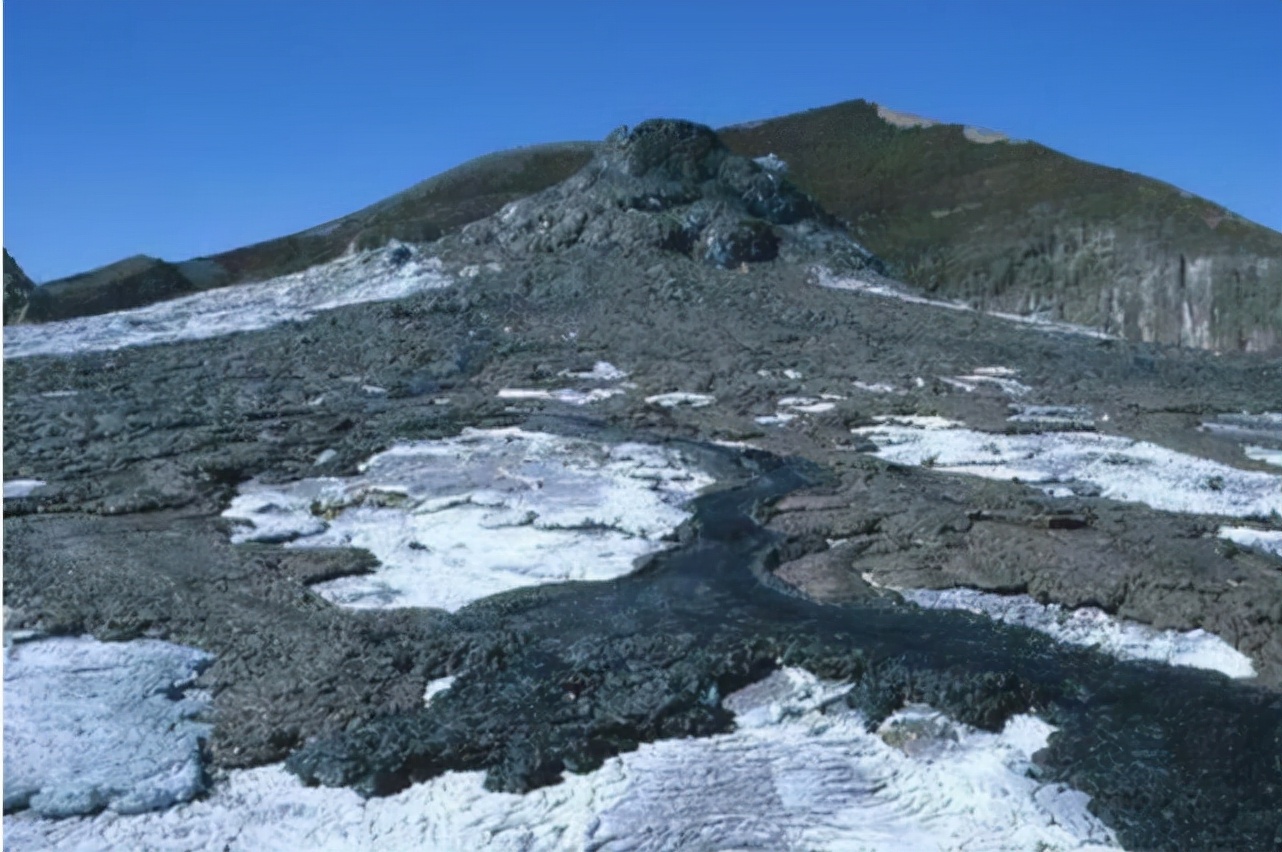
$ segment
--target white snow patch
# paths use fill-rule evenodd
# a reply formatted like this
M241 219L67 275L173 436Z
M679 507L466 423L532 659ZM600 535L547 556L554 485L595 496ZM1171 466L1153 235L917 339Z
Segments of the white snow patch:
M803 413L823 413L835 409L835 402L823 398L805 397L784 397L777 402L780 407Z
M1282 476L1242 470L1129 438L1077 432L1013 435L986 433L963 428L962 424L936 417L878 417L879 425L852 429L878 445L877 456L904 466L927 464L938 470L1004 480L1016 479L1041 486L1050 494L1063 496L1065 487L1074 493L1098 493L1105 498L1143 503L1161 511L1200 513L1240 517L1267 517L1282 510Z
M285 485L245 484L223 516L249 523L232 535L232 541L288 542L295 547L356 547L368 549L381 564L374 574L330 580L312 587L327 599L349 607L436 607L453 611L473 601L515 588L572 580L608 580L631 572L637 559L667 547L665 537L689 516L681 505L714 480L685 461L680 451L654 445L628 443L612 445L517 429L467 430L457 438L397 445L371 458L356 477L307 479Z
M1247 527L1221 526L1216 535L1243 547L1282 557L1282 530L1263 530Z
M209 726L192 720L206 705L192 698L171 699L170 694L190 683L212 658L200 650L149 639L107 644L87 637L56 637L7 645L4 656L4 808L27 807L40 814L58 816L87 813L106 807L118 813L137 813L188 800L204 790L199 741L208 734Z
M447 676L430 681L427 685L424 694L424 701L425 705L430 705L436 696L450 689L456 680L456 676Z
M951 377L939 377L946 383L972 393L980 386L986 384L994 385L1008 395L1016 397L1023 396L1033 391L1030 387L1016 380L1019 371L1006 367L997 366L976 368L970 374Z
M267 328L284 322L304 320L319 312L352 304L396 299L425 290L443 288L451 283L438 258L424 258L408 247L396 245L383 249L348 255L301 272L260 282L228 286L130 310L35 325L9 326L4 333L4 358L16 358L43 355L62 355L208 338Z
M605 361L597 361L590 371L575 372L564 370L559 373L560 376L601 382L620 381L628 377L628 373Z
M337 451L331 448L327 448L317 455L313 463L313 466L320 466L325 464L334 459L337 455Z
M785 369L783 372L784 376L789 379L796 380L802 378L802 374L799 370L793 369Z
M755 422L762 425L784 425L796 419L798 415L786 412L780 412L775 414L758 416L754 417Z
M772 152L764 156L753 158L756 163L769 172L780 174L786 174L788 171L788 164L782 159Z
M1275 466L1282 466L1282 449L1272 448L1247 444L1244 448L1245 455L1250 459L1263 462Z
M697 408L713 404L716 399L712 396L704 394L685 392L672 392L645 397L646 403L666 408L671 408L684 405Z
M1122 660L1153 660L1172 665L1214 670L1233 678L1250 678L1257 675L1251 660L1219 637L1200 629L1184 632L1158 629L1113 617L1097 608L1087 607L1067 610L1057 604L1043 605L1026 595L999 595L971 589L959 588L944 590L898 590L908 600L928 609L959 609L988 616L1000 622L1027 627L1069 644L1093 648Z
M851 383L856 388L865 392L882 394L891 393L900 393L899 389L895 386L887 383L868 383L856 380Z
M22 498L29 496L36 490L47 485L46 481L34 479L16 479L3 482L3 499Z
M912 304L917 304L961 312L975 312L1045 331L1073 334L1100 339L1116 339L1116 336L1093 328L1031 316L992 311L978 311L969 305L961 302L932 299L907 292L896 282L871 272L861 273L861 277L839 276L826 267L816 266L811 269L816 285L826 288L844 290L893 299Z
M64 398L77 396L80 392L76 390L60 390L58 391L51 391L43 392L39 395L46 398Z
M109 813L55 822L21 814L6 818L6 843L13 851L41 848L328 849L458 849L643 852L678 849L765 849L793 852L818 849L1021 849L1094 850L1117 848L1113 833L1089 812L1085 793L1029 777L1032 753L1044 747L1054 728L1030 716L1014 716L999 734L976 731L924 708L908 708L869 734L863 717L837 703L845 687L821 681L801 669L786 669L724 700L739 721L737 731L707 738L659 741L607 760L599 770L521 795L485 791L482 772L450 773L388 797L364 800L348 789L308 788L278 766L232 772L207 800L181 805L163 813L124 817Z
M1032 425L1045 430L1094 430L1095 423L1091 410L1085 406L1011 405L1010 410L1014 412L1007 418L1008 422Z
M499 390L497 395L500 399L536 401L553 401L580 406L593 403L626 393L622 388L597 388L586 391L567 389L546 390L542 389L519 389L505 388Z

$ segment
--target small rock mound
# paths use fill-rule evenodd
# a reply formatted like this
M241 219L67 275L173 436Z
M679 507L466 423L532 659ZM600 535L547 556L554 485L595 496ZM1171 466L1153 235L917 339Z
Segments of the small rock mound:
M492 244L513 252L555 252L577 245L624 250L656 248L682 253L709 266L728 268L773 260L781 255L846 254L848 267L880 266L874 257L847 236L838 221L783 176L784 168L769 168L751 159L732 154L712 129L689 121L658 119L612 132L591 162L575 176L545 191L507 205L496 215L466 227L461 237L470 244Z

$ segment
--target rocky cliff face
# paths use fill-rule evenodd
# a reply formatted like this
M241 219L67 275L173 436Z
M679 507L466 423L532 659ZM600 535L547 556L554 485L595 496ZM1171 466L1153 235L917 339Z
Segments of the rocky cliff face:
M967 230L986 230L985 240L975 233L957 243L926 250L910 262L904 277L939 294L964 300L980 309L1035 315L1096 327L1128 339L1225 351L1235 350L1265 352L1282 349L1282 257L1149 236L1147 223L1130 217L1107 223L1063 220L1043 209L993 234L993 226L976 224Z
M36 284L29 278L6 249L3 253L3 320L5 324L24 321Z
M957 125L943 125L858 101L721 131L730 148L753 157L773 153L789 163L791 176L830 210L848 220L856 236L887 262L893 274L940 296L965 300L976 307L1033 314L1095 326L1133 340L1224 350L1275 351L1282 347L1282 235L1244 220L1213 203L1142 176L1085 163L1036 144Z

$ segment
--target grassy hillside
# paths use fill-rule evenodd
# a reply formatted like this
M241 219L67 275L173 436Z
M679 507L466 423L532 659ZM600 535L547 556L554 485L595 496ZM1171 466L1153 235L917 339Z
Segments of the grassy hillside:
M855 101L719 131L732 150L754 157L773 152L790 164L789 176L852 226L854 233L900 277L933 292L988 307L1045 314L1108 328L1134 338L1226 348L1271 348L1282 344L1282 235L1239 218L1218 205L1140 175L1086 163L1032 142L976 142L961 125L900 126L882 117L874 103Z

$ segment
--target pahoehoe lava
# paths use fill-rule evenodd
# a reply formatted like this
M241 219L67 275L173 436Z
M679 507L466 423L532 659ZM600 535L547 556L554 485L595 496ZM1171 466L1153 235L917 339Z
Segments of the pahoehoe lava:
M924 702L982 730L998 730L1014 713L1034 711L1061 728L1038 761L1046 778L1065 781L1092 794L1096 809L1128 848L1266 848L1282 839L1277 803L1282 794L1282 696L1214 673L1114 660L1097 653L1064 646L1039 634L971 615L901 607L888 600L836 608L813 603L761 581L780 539L754 521L754 510L824 476L813 465L751 453L743 461L752 478L743 484L698 498L680 549L655 555L641 571L615 581L563 585L511 592L473 605L454 615L447 629L479 640L468 648L485 663L453 667L454 685L422 710L380 718L305 745L286 764L308 782L352 786L368 795L386 794L449 770L487 769L488 788L520 793L559 780L563 772L589 772L610 756L658 738L712 735L733 727L718 699L783 666L797 666L852 685L844 700L875 725L908 702Z

